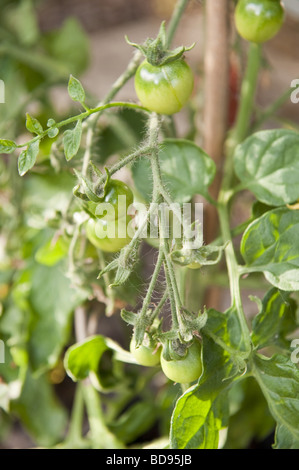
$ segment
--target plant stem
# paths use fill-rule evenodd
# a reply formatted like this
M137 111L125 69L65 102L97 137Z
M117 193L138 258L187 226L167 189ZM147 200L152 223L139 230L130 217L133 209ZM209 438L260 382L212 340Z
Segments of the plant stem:
M290 97L293 91L293 88L289 88L274 102L269 106L261 113L253 124L252 129L251 127L251 132L253 132L257 131L266 120L274 115L281 107Z
M218 203L218 210L222 237L224 242L230 241L225 249L226 260L230 285L230 290L232 306L236 309L242 331L244 343L247 351L250 352L250 335L243 308L240 291L240 273L233 245L230 227L229 208L229 202L233 192L231 188L233 181L234 174L232 157L236 146L245 139L248 134L254 102L261 58L261 46L256 44L250 43L248 63L241 90L241 98L240 105L235 126L233 130L227 145L227 155L221 189L219 194Z
M84 382L83 389L83 393L87 411L90 428L91 436L93 444L93 448L98 449L120 449L124 447L122 443L110 432L105 423L100 401L100 397L98 392L94 388L88 380Z
M119 107L124 107L139 110L148 113L149 111L145 108L136 104L128 102L112 102L107 104L98 106L98 107L90 109L84 112L66 119L58 123L54 124L45 130L37 136L25 143L17 145L17 148L22 148L47 136L50 129L64 127L76 121L83 120L94 114L98 113L110 108Z
M246 71L242 84L241 91L240 103L235 125L233 129L230 137L227 143L227 150L228 156L232 154L236 146L247 137L250 128L252 111L254 106L256 90L261 59L261 45L253 43L250 43L248 55L248 59Z
M158 258L155 267L154 271L152 275L151 280L148 287L146 295L143 301L142 308L140 312L140 317L144 317L146 314L156 285L161 268L163 261L164 256L162 251L160 250L158 254Z
M82 386L79 382L76 387L74 402L72 407L72 411L71 418L67 440L69 442L76 447L76 443L80 443L82 439L82 429L83 419L84 403L82 390Z
M169 24L167 32L167 48L171 45L173 38L185 9L187 5L189 0L178 0L174 10L170 21Z

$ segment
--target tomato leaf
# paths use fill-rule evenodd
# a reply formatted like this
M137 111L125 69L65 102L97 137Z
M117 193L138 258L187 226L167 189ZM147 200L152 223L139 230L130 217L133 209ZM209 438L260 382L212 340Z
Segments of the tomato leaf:
M22 423L37 444L44 446L51 446L61 441L63 437L67 423L67 415L65 410L56 398L54 391L48 380L47 376L43 375L37 378L28 371L21 396L15 401L11 401L11 410L14 414L17 413ZM38 414L36 411L38 403Z
M18 158L18 169L20 176L22 176L26 174L28 170L32 168L34 166L39 150L39 140L36 141L31 143L26 150L22 151Z
M216 168L212 159L199 147L190 141L182 139L165 139L162 144L159 155L163 182L176 202L182 203L190 201L195 194L207 195L209 186L212 182L215 176ZM141 159L133 165L132 169L135 186L145 200L149 202L152 192L152 187L150 163L147 159Z
M79 80L74 77L71 74L68 84L68 93L72 100L77 101L81 103L85 103L85 92L82 85Z
M8 154L13 152L16 148L17 146L15 142L10 140L2 139L0 139L0 153L4 153Z
M26 113L26 127L29 132L34 133L38 135L42 133L43 132L43 128L39 121L28 113Z
M284 445L291 439L298 447L299 441L299 429L298 425L299 405L299 398L298 394L299 384L299 370L295 364L291 362L289 358L281 355L277 355L270 358L256 354L254 357L252 372L260 387L267 401L271 413L278 424L278 431L276 435L276 445L280 448L288 448Z
M63 238L59 237L56 241L52 239L40 247L37 251L35 255L35 260L39 263L48 266L53 266L66 256L68 252L68 244Z
M88 338L81 342L72 345L67 351L64 360L65 368L68 374L74 381L81 380L89 377L96 388L103 391L108 389L114 388L120 384L123 386L123 380L119 380L123 370L120 366L120 362L137 363L130 353L122 349L119 345L109 338L100 335L96 335ZM104 365L108 358L111 363L109 369L105 369Z
M261 304L261 308L259 314L254 317L252 324L252 332L251 336L254 345L261 348L273 343L285 346L286 343L285 336L296 329L297 324L296 317L297 304L294 299L290 298L290 294L279 290L276 288L272 288L265 296Z
M275 441L274 448L277 449L299 449L299 439L298 439L291 433L287 427L282 424L278 424L276 430L275 437Z
M203 343L203 361L204 371L197 384L185 392L178 400L175 406L171 421L170 440L171 448L178 449L217 449L219 442L219 431L227 425L228 413L228 409L227 390L230 384L230 379L233 366L229 354L225 351L212 340L204 336Z
M81 141L82 131L82 121L78 120L76 125L74 129L65 131L63 137L63 141L65 156L67 161L70 161L77 153L79 149Z
M72 316L75 307L85 300L87 294L78 288L73 288L70 281L65 275L62 268L61 263L51 266L46 266L36 263L32 270L32 283L29 295L29 299L30 305L33 311L33 318L29 341L30 360L34 371L38 371L46 369L55 365L62 350L69 338ZM49 292L54 293L49 296Z
M299 197L299 133L289 130L279 129L258 132L248 138L237 147L234 157L235 172L241 181L241 187L248 189L256 196L258 200L271 206L279 206L296 201Z
M248 226L243 236L241 243L241 252L246 264L244 271L249 272L263 272L267 280L276 287L282 290L290 291L299 290L299 211L295 211L282 207L268 212Z

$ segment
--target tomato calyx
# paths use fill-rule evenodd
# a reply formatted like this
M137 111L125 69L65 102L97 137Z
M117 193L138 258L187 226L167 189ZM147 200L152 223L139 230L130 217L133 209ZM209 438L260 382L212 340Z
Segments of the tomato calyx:
M188 47L180 46L170 51L167 46L167 41L165 25L165 20L161 24L159 32L156 38L148 38L143 44L139 44L131 42L126 35L125 38L128 44L140 50L146 59L148 63L154 66L161 66L177 60L181 58L185 52L187 52L194 47L195 43Z
M163 357L166 361L181 360L187 356L188 348L188 343L182 343L179 339L175 339L173 340L167 340L163 345Z

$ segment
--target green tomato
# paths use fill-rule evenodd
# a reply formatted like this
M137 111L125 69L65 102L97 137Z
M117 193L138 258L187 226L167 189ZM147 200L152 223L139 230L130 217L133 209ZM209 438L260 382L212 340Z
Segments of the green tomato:
M138 69L135 76L135 89L138 97L143 106L156 113L170 115L178 112L187 102L193 90L194 82L193 74L191 69L183 59L179 59L172 62L159 66L152 65L145 60L141 64Z
M132 339L130 343L130 351L133 356L136 360L139 365L151 367L156 366L160 363L160 360L161 348L152 348L148 346L143 343L140 347L136 348L136 344L133 336Z
M267 41L274 37L281 28L284 20L284 9L280 0L239 0L235 12L235 21L236 27L240 35L247 40L256 43L262 43Z
M97 203L93 202L89 202L89 209L97 218L109 220L113 220L127 216L127 211L130 205L133 204L134 198L132 190L130 189L128 185L121 181L116 179L110 179L105 190L105 194L101 202ZM109 210L106 209L106 204L109 204L110 206Z
M96 247L103 251L108 252L116 252L118 251L128 244L131 240L127 232L127 225L131 219L127 217L120 219L117 221L101 219L96 219L90 218L87 222L85 226L86 231L86 235L89 241ZM119 234L119 228L124 233Z
M161 367L165 375L171 380L177 383L189 383L194 381L198 379L202 373L201 352L201 344L198 339L194 339L192 345L188 348L186 356L181 359L167 361L164 357L162 351L161 358Z

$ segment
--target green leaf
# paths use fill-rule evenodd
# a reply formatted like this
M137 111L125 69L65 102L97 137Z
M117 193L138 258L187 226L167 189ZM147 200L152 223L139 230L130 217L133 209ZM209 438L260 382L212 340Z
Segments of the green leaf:
M48 130L48 134L49 138L54 138L58 135L59 131L60 130L56 127L54 127Z
M22 176L26 174L28 170L29 170L34 166L39 150L39 140L36 141L31 143L26 150L22 151L18 158L18 169L20 176Z
M75 344L68 349L65 356L64 361L65 368L68 374L74 381L81 380L89 377L96 388L102 391L111 389L123 385L122 369L119 362L137 363L130 353L122 349L119 345L109 338L99 335L90 337L83 341Z
M43 44L50 55L65 65L65 66L68 71L76 76L83 72L87 67L89 60L89 44L87 36L80 23L76 18L71 17L66 19L62 26L59 30L47 33L43 39Z
M47 174L35 174L31 173L29 178L25 179L25 184L24 205L27 210L34 211L35 214L39 214L43 221L51 209L51 212L59 211L63 212L67 207L72 190L76 182L75 177L69 173L61 171L60 173L56 173L53 171L48 170Z
M237 147L234 157L235 171L241 182L241 186L252 191L259 201L269 205L278 206L294 202L299 198L299 133L290 130L278 129L258 132L251 136Z
M73 130L66 130L64 133L63 137L63 141L65 156L67 161L70 161L77 153L79 149L81 141L82 131L82 121L78 120L77 124Z
M228 414L228 405L227 392L232 380L232 373L234 366L228 353L208 337L204 336L203 341L203 361L204 371L197 384L183 394L177 401L172 417L170 435L171 448L178 449L217 449L219 442L219 431L227 426Z
M74 77L71 74L68 84L68 93L72 100L77 101L81 103L85 103L85 92L83 87L79 80Z
M29 47L36 43L39 37L39 28L37 18L37 12L32 1L30 0L23 0L9 8L5 8L3 14L6 24L16 38L20 43L22 45Z
M35 378L28 372L26 379L20 398L16 401L12 402L11 407L11 411L19 417L22 423L37 444L43 446L51 446L57 443L62 439L67 423L67 415L65 410L58 401L55 395L52 387L48 382L47 376L42 376Z
M299 449L299 439L294 438L294 435L289 431L287 427L282 424L278 424L276 430L275 439L275 443L273 447L276 449Z
M35 255L35 260L39 263L48 266L53 266L56 264L67 255L69 246L63 238L60 237L55 241L52 239L38 249Z
M212 182L214 178L216 170L215 164L211 158L199 147L190 141L181 139L167 139L162 143L159 155L163 182L168 189L173 199L177 202L182 203L190 201L195 194L207 195L209 186ZM132 169L135 186L145 200L149 201L152 193L152 184L151 177L150 162L144 158L135 163Z
M63 348L66 344L70 334L72 315L75 307L81 303L87 296L77 288L73 288L69 279L64 274L60 263L53 266L45 266L38 264L34 265L32 273L32 284L29 296L29 301L34 313L29 341L30 360L34 369L38 371L52 367L56 364Z
M284 345L286 344L285 336L296 329L297 324L296 319L296 315L297 305L294 299L290 298L290 294L279 290L276 288L272 288L265 296L262 302L260 313L254 317L252 324L252 332L251 336L254 345L261 348L274 343Z
M234 356L239 355L240 360L246 354L246 350L243 339L242 331L237 313L234 308L230 308L224 314L213 309L209 309L207 313L208 319L206 324L203 329L204 333L225 350L233 354Z
M254 356L252 372L258 383L267 401L271 413L279 426L279 431L275 438L280 440L280 445L276 440L276 445L281 448L285 448L286 443L289 444L290 440L298 446L299 442L299 397L298 393L299 387L299 369L286 356L277 355L270 358L258 354Z
M8 154L13 152L16 148L17 146L15 142L10 140L2 139L0 139L0 153L4 153Z
M39 121L35 118L30 115L31 114L26 113L26 127L29 132L34 133L38 135L42 133L43 132L43 128Z
M241 252L246 264L244 271L249 272L263 272L267 280L273 285L282 290L291 291L299 290L299 211L292 210L282 207L268 212L248 226L243 236L241 243Z
M157 410L153 405L153 403L143 401L134 404L111 423L109 424L109 428L118 439L126 444L133 442L148 431L154 424L158 416Z
M261 442L268 438L275 427L275 421L269 411L267 403L259 386L254 378L249 376L243 380L236 382L229 391L230 415L227 438L225 445L225 449L249 449L252 442Z

